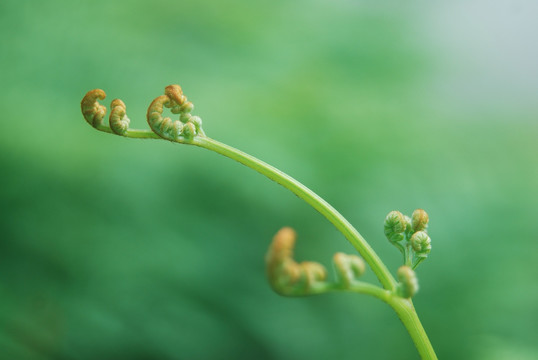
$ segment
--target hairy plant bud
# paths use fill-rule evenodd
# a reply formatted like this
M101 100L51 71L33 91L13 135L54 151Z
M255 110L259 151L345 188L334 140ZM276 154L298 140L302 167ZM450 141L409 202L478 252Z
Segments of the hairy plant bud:
M412 246L413 250L414 250L418 257L427 257L431 250L431 240L427 233L423 231L418 231L411 237L410 242Z
M385 217L384 228L384 232L388 240L392 242L398 242L404 239L404 234L406 227L406 222L403 214L398 211L392 211Z
M413 212L412 217L412 224L413 232L422 231L427 229L429 219L428 215L424 210L420 209L417 209Z

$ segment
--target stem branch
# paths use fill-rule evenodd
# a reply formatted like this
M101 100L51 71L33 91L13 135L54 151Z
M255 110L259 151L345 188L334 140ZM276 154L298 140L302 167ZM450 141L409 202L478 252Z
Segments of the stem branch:
M137 138L144 139L142 138L153 139L161 139L161 137L150 130L149 130L128 129L126 133L121 136L132 138ZM114 134L114 133L110 127L105 125L100 125L96 127L97 130L112 134Z

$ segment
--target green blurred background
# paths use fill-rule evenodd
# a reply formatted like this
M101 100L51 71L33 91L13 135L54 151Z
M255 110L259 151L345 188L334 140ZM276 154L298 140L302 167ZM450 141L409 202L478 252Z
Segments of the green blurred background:
M418 206L429 211L433 253L418 271L421 287L414 304L441 359L538 359L538 239L536 225L538 199L538 94L536 1L528 0L402 2L293 0L251 1L45 1L3 0L0 4L0 170L0 359L418 359L408 334L391 309L375 299L352 294L332 294L296 300L275 295L265 281L263 258L271 237L281 226L292 226L299 232L297 259L319 261L329 266L333 252L354 250L327 221L293 195L249 169L206 150L159 141L124 139L95 131L82 118L79 101L88 90L102 87L110 100L118 96L126 102L133 128L144 128L147 105L171 83L179 83L203 119L207 135L253 154L295 177L329 201L357 227L394 272L400 264L400 254L383 238L383 218L393 208L409 214Z

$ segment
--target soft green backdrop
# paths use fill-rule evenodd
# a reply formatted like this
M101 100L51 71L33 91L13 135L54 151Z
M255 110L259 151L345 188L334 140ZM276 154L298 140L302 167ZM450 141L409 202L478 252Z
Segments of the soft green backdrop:
M299 231L297 258L319 261L329 266L333 252L354 250L325 219L282 188L234 162L201 149L158 141L124 139L95 131L82 120L79 102L88 89L103 88L111 99L121 97L126 103L134 128L146 128L144 113L150 101L171 83L179 83L203 119L207 134L259 157L304 182L346 215L394 271L400 265L400 254L385 241L382 231L384 215L395 208L409 214L419 206L429 211L433 253L418 271L421 289L414 303L441 359L538 359L538 238L536 229L538 188L537 26L531 15L537 6L531 1L407 2L293 0L173 1L47 1L3 0L0 4L0 359L413 359L418 357L406 331L390 308L374 299L352 294L334 294L293 300L275 295L265 281L263 258L273 233L286 224Z

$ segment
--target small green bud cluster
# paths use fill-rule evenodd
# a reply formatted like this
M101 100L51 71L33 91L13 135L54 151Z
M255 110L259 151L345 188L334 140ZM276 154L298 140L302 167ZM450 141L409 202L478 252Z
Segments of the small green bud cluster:
M401 251L404 256L404 263L413 270L427 257L431 250L431 240L427 232L429 218L427 213L421 209L416 209L413 213L411 217L405 216L398 211L392 211L386 216L384 226L384 232L388 240Z

